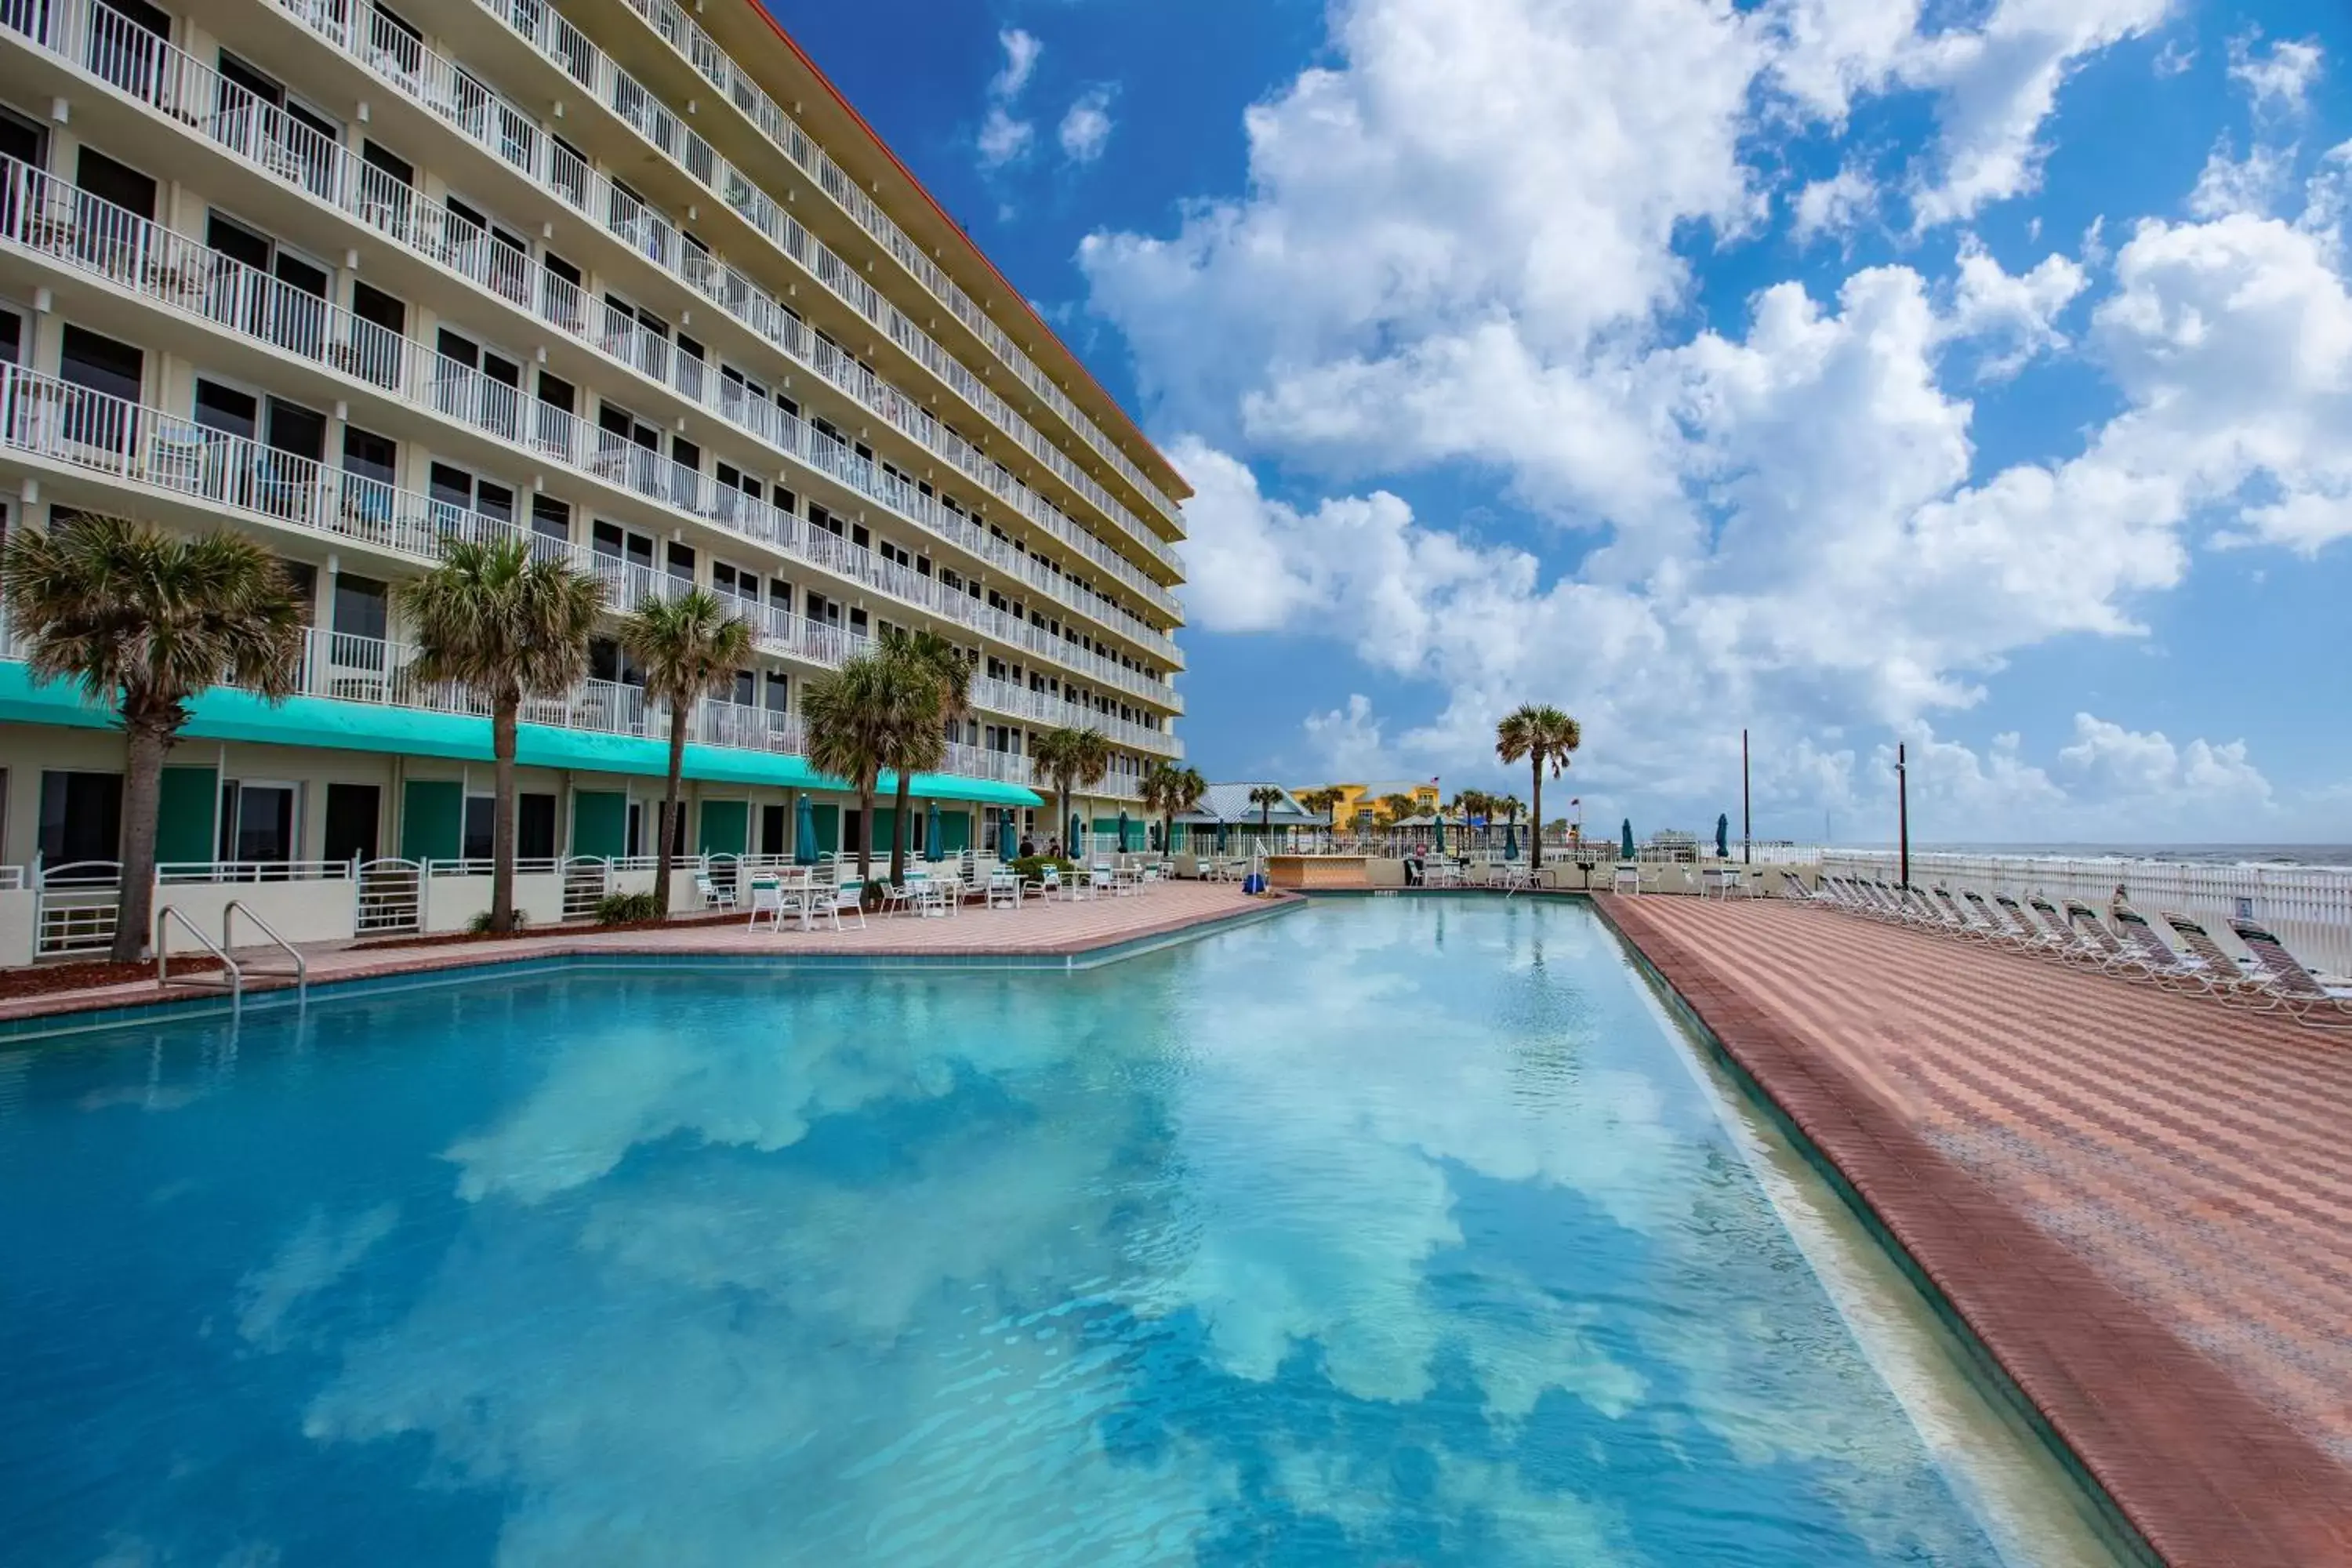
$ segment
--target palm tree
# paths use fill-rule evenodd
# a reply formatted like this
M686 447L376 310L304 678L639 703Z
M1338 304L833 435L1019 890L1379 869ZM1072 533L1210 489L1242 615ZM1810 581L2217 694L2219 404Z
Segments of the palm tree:
M1392 827L1420 813L1420 805L1414 797L1402 793L1391 793L1381 798L1380 809L1387 826Z
M1036 738L1031 747L1032 765L1053 781L1057 793L1061 824L1066 827L1069 820L1073 787L1080 784L1091 786L1108 769L1112 751L1107 738L1096 729L1062 727ZM1065 847L1073 858L1079 852L1079 847L1074 844Z
M1309 812L1318 816L1329 816L1345 797L1345 792L1336 786L1324 786L1300 794L1296 797L1300 805Z
M880 642L883 654L900 667L905 679L928 686L933 695L929 709L929 742L912 732L902 738L893 767L896 785L890 880L902 887L911 837L911 780L916 772L938 768L944 762L947 728L970 717L971 657L946 637L927 630L909 632L893 629L884 631Z
M1208 782L1197 770L1165 762L1153 765L1141 781L1142 796L1147 808L1162 816L1162 851L1172 853L1174 816L1194 809L1205 795Z
M1249 804L1259 808L1261 815L1261 846L1265 837L1270 836L1270 814L1273 806L1285 803L1285 792L1277 786L1270 784L1259 784L1252 787L1247 795Z
M838 669L810 679L803 689L802 707L809 764L819 773L842 780L858 798L861 827L857 837L857 868L860 885L870 884L871 826L879 773L903 764L910 752L919 752L921 732L927 729L935 744L945 745L936 728L928 726L928 716L936 710L937 695L931 680L878 649L847 658Z
M515 834L514 774L520 709L525 699L564 697L587 676L590 637L605 599L604 584L560 558L535 561L528 544L519 542L445 541L441 564L395 589L395 601L419 648L410 672L424 682L459 682L490 706L494 769L491 931L512 930Z
M258 544L226 529L191 539L120 517L86 517L45 532L17 532L0 559L6 606L36 681L76 680L90 701L112 706L126 739L120 856L121 899L110 956L127 963L144 957L151 921L163 757L190 718L189 701L226 679L275 702L298 689L306 639L302 608L281 564Z
M670 714L668 771L659 827L656 899L661 916L668 913L672 867L681 816L681 786L684 754L693 709L701 699L731 691L738 669L748 661L753 643L751 628L740 619L730 615L715 595L697 588L674 597L654 597L622 620L619 641L645 671L647 698L667 705Z
M1571 753L1580 746L1580 725L1559 709L1547 705L1524 705L1500 721L1496 732L1496 756L1507 764L1528 759L1531 769L1534 816L1540 821L1542 784L1548 768L1555 778L1568 766ZM1538 831L1531 850L1530 868L1540 869L1542 863L1541 834Z

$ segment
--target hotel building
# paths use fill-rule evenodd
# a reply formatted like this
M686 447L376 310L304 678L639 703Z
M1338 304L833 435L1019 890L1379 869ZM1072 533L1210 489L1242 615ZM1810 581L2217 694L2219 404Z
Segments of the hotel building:
M693 714L685 848L712 854L789 854L803 793L822 849L890 832L805 766L798 713L803 685L888 626L934 629L972 651L974 716L917 794L952 848L990 840L1003 811L1041 839L1059 832L1026 759L1034 734L1066 724L1104 731L1117 759L1084 805L1098 825L1134 809L1141 773L1176 756L1182 480L754 0L0 0L0 522L12 531L95 511L249 532L284 559L313 611L300 697L273 708L233 689L209 693L170 763L158 850L166 883L349 881L315 894L362 930L457 924L487 900L422 886L488 854L488 723L467 692L415 682L392 587L432 565L445 539L515 537L600 577L613 615L689 584L718 593L755 628L757 654L729 695ZM579 912L590 883L652 850L668 732L605 625L583 688L525 711L518 821L532 913ZM68 687L31 683L12 643L0 649L0 892L117 857L122 739ZM60 896L40 909L41 952L91 940Z

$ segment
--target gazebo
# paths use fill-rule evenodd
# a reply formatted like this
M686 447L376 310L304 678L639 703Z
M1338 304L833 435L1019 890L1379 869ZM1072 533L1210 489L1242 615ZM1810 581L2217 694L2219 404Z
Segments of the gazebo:
M1197 835L1222 836L1229 847L1266 835L1267 847L1296 843L1299 833L1328 831L1329 815L1307 812L1286 789L1279 801L1265 810L1249 800L1253 791L1268 786L1255 782L1212 784L1197 807L1174 818L1179 831L1178 847L1199 851L1205 847L1196 839Z

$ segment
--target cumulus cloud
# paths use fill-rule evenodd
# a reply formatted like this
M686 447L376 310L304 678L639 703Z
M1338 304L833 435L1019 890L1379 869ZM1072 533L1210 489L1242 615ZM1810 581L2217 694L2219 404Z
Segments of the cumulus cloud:
M1056 138L1066 158L1075 163L1089 163L1100 157L1114 129L1109 109L1115 94L1111 86L1100 85L1087 89L1072 102L1060 122Z
M1874 209L1878 196L1874 184L1864 171L1850 163L1827 179L1811 182L1801 190L1791 205L1791 237L1801 244L1822 234L1840 235L1851 229Z

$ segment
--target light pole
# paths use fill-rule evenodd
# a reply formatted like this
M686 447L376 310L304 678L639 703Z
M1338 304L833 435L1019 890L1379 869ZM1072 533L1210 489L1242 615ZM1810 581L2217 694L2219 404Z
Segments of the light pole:
M1752 826L1749 771L1749 747L1748 730L1742 728L1742 793L1743 807L1742 830L1743 864L1752 864Z
M1899 885L1907 892L1909 886L1909 847L1907 819L1907 763L1905 744L1899 742L1896 769L1898 791Z

